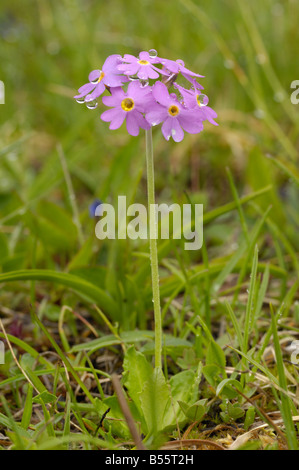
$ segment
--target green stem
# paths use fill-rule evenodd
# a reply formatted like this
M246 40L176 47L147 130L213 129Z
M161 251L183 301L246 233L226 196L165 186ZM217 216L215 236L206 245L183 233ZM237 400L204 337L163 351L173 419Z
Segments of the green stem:
M157 241L157 215L156 217L157 209L155 203L155 193L154 170L153 148L152 141L152 129L144 131L146 132L146 151L147 173L148 197L148 206L150 235L149 237L150 241L150 256L152 281L153 299L154 310L155 330L155 368L161 368L162 344L162 326L160 301L159 282L158 260Z

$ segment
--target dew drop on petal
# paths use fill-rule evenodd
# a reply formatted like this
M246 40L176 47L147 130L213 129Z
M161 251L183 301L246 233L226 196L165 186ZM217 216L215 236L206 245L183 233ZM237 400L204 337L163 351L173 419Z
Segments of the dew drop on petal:
M148 80L140 80L140 84L142 88L144 88L148 86L149 82Z
M150 49L149 52L149 57L153 59L157 57L158 54L156 50L154 49Z
M78 98L76 99L77 103L82 104L85 102L85 98L84 97L82 98Z
M100 69L100 75L98 77L91 81L92 84L97 84L99 80L100 76L101 78L102 72Z
M128 78L132 81L136 81L139 80L139 76L138 78L137 74L131 76Z
M200 106L207 106L208 102L209 104L209 99L207 95L203 94L199 94L198 96L197 94L197 101Z
M176 133L175 129L172 129L171 131L171 135L174 136L176 135Z
M93 100L89 101L86 102L86 106L87 108L92 110L97 108L98 104L97 101Z

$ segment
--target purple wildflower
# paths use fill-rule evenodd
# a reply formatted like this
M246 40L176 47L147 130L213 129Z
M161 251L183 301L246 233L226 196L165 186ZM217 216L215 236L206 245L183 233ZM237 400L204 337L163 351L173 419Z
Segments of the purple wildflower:
M189 133L194 134L198 133L203 130L202 122L198 117L197 109L185 109L178 100L174 93L169 95L166 85L161 82L156 82L153 88L152 94L157 102L156 104L152 104L149 110L146 114L147 121L153 126L163 122L162 129L162 133L167 141L172 136L174 141L178 142L182 141L184 134L184 130Z
M102 70L93 70L89 75L89 82L78 89L79 94L74 97L75 99L84 101L83 99L85 96L85 101L92 101L99 97L105 90L106 87L117 87L121 86L126 82L128 82L128 78L121 74L117 67L122 61L121 55L116 54L108 57L103 65Z
M129 54L124 54L123 62L127 62L117 66L118 70L129 76L133 76L135 75L142 80L155 79L159 77L159 74L163 74L166 75L166 72L164 72L160 69L155 66L156 63L160 63L160 59L157 57L151 57L149 53L145 51L140 52L138 59L134 56Z
M183 99L183 104L187 109L191 109L197 111L198 117L201 121L207 120L214 125L218 126L218 123L214 121L214 118L217 118L217 113L211 108L207 105L209 101L208 97L201 93L202 86L198 84L195 80L192 81L194 88L189 90L186 89L180 85L174 84L180 93Z
M102 100L105 105L113 107L101 114L101 119L106 122L110 122L109 129L118 129L123 123L125 119L128 133L133 136L138 136L140 127L146 130L150 129L150 125L142 115L154 100L153 100L151 92L151 87L141 87L140 83L134 81L129 84L127 92L125 92L121 87L113 88L111 90L111 96L104 96Z
M188 80L190 81L195 77L205 77L203 76L195 73L186 68L184 63L183 61L179 59L176 61L171 60L167 59L159 59L164 68L168 70L172 75L176 75L180 73Z
M203 122L207 120L213 124L218 125L214 120L217 116L214 110L208 106L208 97L202 93L203 87L196 81L197 77L204 77L186 68L182 60L170 60L158 57L155 49L148 52L143 51L136 57L127 53L123 58L117 54L107 57L102 70L94 70L89 75L89 82L79 89L79 94L75 96L78 102L85 102L88 108L95 109L98 104L96 100L105 90L109 91L110 96L103 96L103 104L111 108L100 115L102 120L110 123L109 129L118 129L126 119L127 131L133 136L138 136L140 127L147 130L152 126L162 123L162 133L168 141L172 135L174 141L179 142L184 138L184 131L193 134L203 131ZM188 90L175 81L180 74L191 83L192 88ZM153 86L148 85L149 79L159 79ZM168 89L173 86L177 89L176 93L169 93Z
M102 201L98 199L95 199L91 205L89 207L89 214L90 218L94 218L96 214L96 211L97 207L102 205Z

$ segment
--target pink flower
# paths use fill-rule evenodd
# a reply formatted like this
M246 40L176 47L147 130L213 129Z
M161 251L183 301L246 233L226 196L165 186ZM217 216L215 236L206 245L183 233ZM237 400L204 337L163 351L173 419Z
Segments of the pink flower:
M118 65L118 70L129 76L137 75L141 80L155 79L159 77L159 74L163 74L166 75L166 73L159 69L153 64L159 63L160 59L157 57L150 57L149 53L145 51L140 52L138 59L134 56L129 54L125 54L124 57L123 62L127 62L124 64Z
M159 59L164 68L168 70L171 74L175 75L179 73L181 73L186 79L190 81L195 77L205 77L203 76L195 73L186 68L183 61L179 59L176 61L171 60L167 59Z
M140 83L134 81L129 84L127 92L125 92L121 87L111 88L111 96L105 96L102 100L105 105L113 107L101 114L101 119L106 122L110 122L109 129L118 129L123 123L125 119L128 133L133 136L138 136L140 127L147 130L151 127L142 114L150 107L153 100L151 92L151 87L141 87Z
M170 96L166 85L161 82L156 82L153 88L152 94L157 102L155 105L154 102L146 113L146 119L153 126L163 122L162 129L163 135L167 141L172 136L173 140L177 142L182 141L184 134L184 130L189 133L194 134L198 133L203 130L202 122L198 116L197 110L191 109L185 109L173 93Z
M111 96L103 96L103 104L112 108L102 113L101 119L110 123L109 129L118 129L126 119L127 131L133 136L138 136L140 127L147 130L152 126L162 123L162 134L168 140L172 137L174 141L179 142L184 138L184 131L193 134L203 131L203 122L207 120L213 124L218 125L214 120L217 116L216 112L207 105L209 98L201 92L203 88L195 79L202 76L186 68L182 60L174 61L158 57L156 51L152 49L148 52L142 50L138 57L128 54L123 57L116 54L108 57L103 66L102 70L94 70L89 75L89 82L79 89L79 94L75 96L78 102L85 102L88 108L95 109L97 105L96 99L106 90L110 92ZM192 87L187 89L177 83L177 75L181 75L191 83ZM161 79L152 86L148 84L149 79ZM176 93L169 93L168 88L175 87Z
M120 55L115 54L108 57L103 65L102 70L93 70L89 75L89 82L78 89L79 94L73 97L76 99L84 101L91 101L97 98L104 92L106 87L117 87L121 86L126 82L128 82L128 78L119 72L116 66L121 63L122 59ZM83 100L84 96L86 98Z
M201 93L202 86L198 84L194 79L193 82L193 89L188 90L178 84L174 84L175 88L179 91L183 99L183 103L186 108L196 111L200 120L203 121L207 120L214 125L218 126L218 123L214 122L214 118L217 118L217 113L213 109L208 106L209 98L205 95Z

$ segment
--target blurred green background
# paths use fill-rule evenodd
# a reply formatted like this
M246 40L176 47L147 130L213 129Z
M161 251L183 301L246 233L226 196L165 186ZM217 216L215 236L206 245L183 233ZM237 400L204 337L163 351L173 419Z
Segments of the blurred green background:
M115 202L118 195L125 194L134 202L146 202L144 137L131 138L124 127L113 132L99 118L101 106L92 112L72 99L78 88L86 82L90 71L99 68L109 54L137 54L142 50L156 49L160 56L172 59L183 59L187 67L205 76L201 81L210 100L210 106L218 112L219 128L206 123L204 132L199 135L187 135L181 144L165 141L159 129L154 129L154 137L157 193L160 202L187 202L186 194L195 202L204 202L206 212L233 199L225 168L229 166L240 196L272 184L272 190L257 200L258 210L249 208L245 216L250 227L260 216L260 212L272 205L271 219L277 229L281 228L291 246L291 256L295 257L298 249L298 185L292 180L297 179L299 110L290 100L292 80L299 79L297 53L299 39L298 24L299 6L297 0L221 0L128 1L54 0L2 0L0 10L0 78L5 84L5 105L0 105L0 184L1 264L3 272L24 268L76 269L83 265L108 267L133 274L140 268L140 260L130 251L138 248L147 253L147 244L131 245L116 255L94 238L94 222L89 216L89 206L97 198L107 202ZM208 227L205 234L211 257L232 254L242 230L236 213ZM74 188L85 242L83 252L73 220L72 206L57 147L67 163ZM280 246L281 240L270 244L265 230L262 242L262 257L278 259L278 264L286 268L285 248ZM98 271L97 282L108 282L106 274L102 278ZM201 253L194 253L195 262L201 261Z

